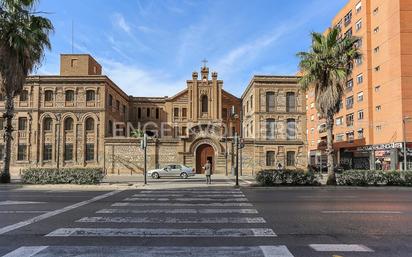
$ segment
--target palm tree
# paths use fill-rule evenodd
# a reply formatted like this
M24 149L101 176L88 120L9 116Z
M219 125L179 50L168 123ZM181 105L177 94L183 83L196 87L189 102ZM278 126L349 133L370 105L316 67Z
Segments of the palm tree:
M348 78L351 74L354 60L362 56L357 46L359 39L351 36L340 37L340 28L331 28L324 34L316 33L312 33L312 44L309 52L301 52L296 55L300 58L300 67L302 76L299 82L303 90L314 90L316 109L322 119L326 119L327 136L328 176L327 185L336 185L336 178L334 168L333 135L334 117L340 110L340 106L344 93L345 86L347 82Z
M45 49L50 49L49 33L53 31L53 25L49 19L39 16L35 9L36 0L0 0L0 90L5 99L5 112L3 116L6 122L4 133L5 146L2 172L1 173L0 182L5 183L10 183L10 164L12 133L13 129L12 124L12 119L14 115L14 97L21 92L27 76L34 70L39 67L44 56Z

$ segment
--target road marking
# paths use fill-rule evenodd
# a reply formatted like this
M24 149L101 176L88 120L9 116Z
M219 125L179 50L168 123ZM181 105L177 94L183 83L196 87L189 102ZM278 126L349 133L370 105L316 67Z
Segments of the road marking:
M329 199L333 200L346 199L354 199L359 197L357 196L339 196L340 195L334 196L312 196L308 195L310 196L297 196L297 198L310 199Z
M139 194L134 194L133 197L182 197L193 196L193 194L192 193L182 194L175 194L177 193L171 194L154 194L156 193L150 194L143 193ZM205 194L201 195L196 195L196 197L202 197L219 198L236 197L243 198L246 196L243 194L238 194L222 195L208 194Z
M168 256L191 257L202 257L206 256L221 257L293 257L287 247L283 245L277 246L271 245L269 246L245 246L223 247L152 247L120 246L78 246L74 247L68 246L49 246L41 251L41 256L67 256L69 255L73 257L88 256L92 253L95 253L100 256L111 257L117 257L121 252L121 256L147 257L163 257ZM10 255L14 257L27 255Z
M119 202L111 205L112 206L120 207L121 206L141 206L139 207L146 206L150 206L169 207L251 207L254 205L250 203L139 203L131 202L133 203L127 202Z
M102 214L102 213L107 214L123 214L127 213L140 214L153 213L176 214L215 214L219 213L220 214L227 213L250 214L256 214L259 212L255 209L198 209L145 209L141 210L129 209L103 209L96 212Z
M25 257L29 257L33 256L42 251L48 248L48 246L30 246L26 247L21 247L3 256L4 257L20 257L24 256Z
M0 201L0 206L3 205L19 205L36 204L43 204L47 202L41 202L25 201Z
M159 224L166 223L174 223L193 224L191 223L209 224L234 223L245 224L243 223L249 224L266 223L263 217L255 217L251 218L247 217L227 217L205 218L199 218L195 217L189 218L176 218L168 217L164 218L148 217L83 217L75 222L98 223L155 223Z
M141 191L141 193L146 194L157 193L168 194L175 193L179 194L184 193L188 193L198 196L196 195L203 194L218 194L225 195L238 194L242 194L242 191L239 190L235 191L223 191L215 190L211 191L197 190L158 190L160 191L154 190L148 190L146 191Z
M217 199L211 198L198 198L200 197L186 198L177 199L169 198L147 198L141 197L143 198L138 198L134 197L136 198L127 198L124 200L129 201L184 201L182 202L191 201L216 201ZM224 199L218 199L220 201L225 202L244 202L248 201L247 198L226 198Z
M355 244L310 244L309 246L316 251L321 252L374 252L373 250L363 245Z
M290 252L286 246L259 246L264 256L265 257L294 257L291 252Z
M0 214L28 214L41 213L45 213L49 211L32 210L26 210L28 211L20 210L9 210L5 211L0 211Z
M85 237L276 237L276 235L272 229L266 228L243 228L235 229L237 228L229 229L161 229L139 228L60 228L46 235L48 237L68 237L72 236Z
M342 210L331 210L329 211L322 211L322 213L327 214L401 214L404 212L396 211L360 211Z
M75 204L59 209L48 212L43 214L24 221L1 228L0 229L0 235L20 228L34 223L51 217L60 214L77 208L96 201L112 196L120 192L121 192L121 190L118 190L100 195L85 201L79 202Z

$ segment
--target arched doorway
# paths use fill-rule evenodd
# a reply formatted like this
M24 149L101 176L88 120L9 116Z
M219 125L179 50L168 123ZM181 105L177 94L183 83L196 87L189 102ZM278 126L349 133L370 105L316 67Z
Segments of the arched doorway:
M214 150L212 146L207 144L201 144L196 150L196 173L201 174L205 173L202 167L206 164L207 160L209 160L211 162L212 166L212 172L214 171L215 163L215 155Z

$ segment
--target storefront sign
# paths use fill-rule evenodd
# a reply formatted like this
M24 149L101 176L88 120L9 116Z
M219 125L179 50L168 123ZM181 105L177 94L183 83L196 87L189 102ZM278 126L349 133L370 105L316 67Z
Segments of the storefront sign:
M360 147L357 148L358 151L365 151L380 150L397 149L402 149L403 145L403 143L390 143L392 144L388 144L372 145Z

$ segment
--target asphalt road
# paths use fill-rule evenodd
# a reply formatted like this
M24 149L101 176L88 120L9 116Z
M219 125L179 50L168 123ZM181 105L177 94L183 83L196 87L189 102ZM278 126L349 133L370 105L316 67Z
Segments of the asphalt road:
M91 191L35 190L31 191L0 187L0 256L143 256L148 257L183 256L290 257L356 256L369 257L412 256L412 190L385 188L376 189L248 188L234 189L230 180L222 181L220 186L199 187L191 179L183 183L193 183L193 187L187 188L174 187L173 180L162 188L147 188L143 190Z

